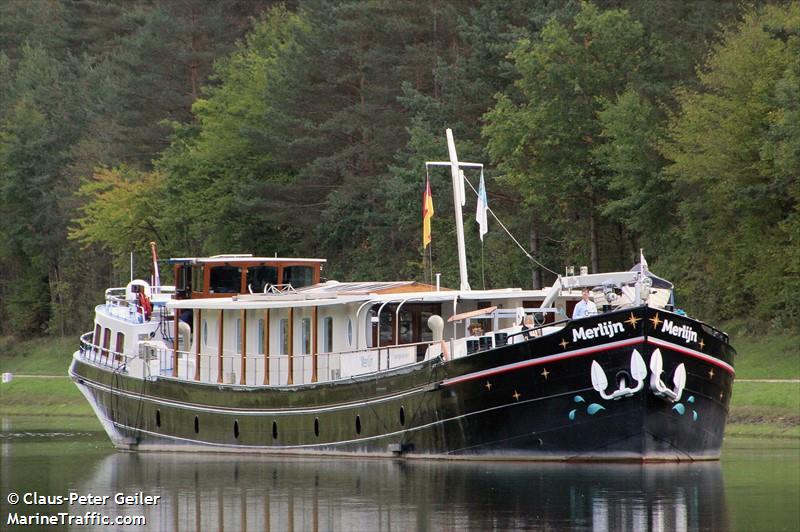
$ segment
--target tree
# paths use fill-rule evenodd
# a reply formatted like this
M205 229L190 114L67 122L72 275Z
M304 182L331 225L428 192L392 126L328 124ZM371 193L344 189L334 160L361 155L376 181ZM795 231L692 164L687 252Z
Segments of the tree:
M136 163L146 169L169 144L170 122L189 122L191 118L191 105L201 94L201 87L207 82L212 70L214 60L230 52L236 40L242 36L249 27L249 17L258 13L272 2L267 1L215 0L187 0L179 2L141 2L126 6L122 19L122 36L114 54L109 57L115 76L116 97L120 109L112 115L119 128L118 142L125 146L125 159L116 162Z
M602 234L612 233L603 209L609 200L609 183L619 159L608 159L615 151L601 146L621 140L620 131L609 127L619 115L611 109L626 101L621 95L632 91L644 99L643 87L652 82L653 75L645 59L651 43L642 25L632 19L627 11L615 10L601 11L591 4L584 3L568 27L553 18L543 29L538 40L521 39L511 56L519 78L512 89L499 95L495 107L486 114L484 133L488 141L490 155L504 175L505 180L520 191L525 202L536 212L541 213L542 221L559 229L567 238L566 259L571 262L588 256L594 272L600 268L602 244L616 237L602 239ZM605 262L613 266L621 266L613 259ZM599 116L605 111L605 125Z
M291 228L296 219L284 196L293 184L295 170L291 165L281 162L274 145L279 142L274 123L280 123L282 110L275 106L275 94L284 90L284 62L299 36L308 30L308 22L281 6L265 12L234 52L216 63L212 79L216 83L205 88L203 96L193 106L194 123L186 125L175 124L171 145L155 166L168 177L164 190L171 200L164 213L181 237L174 243L185 253L230 251L231 246L240 246L240 250L281 249L284 253L298 242L296 229Z
M701 89L679 91L681 110L669 126L669 141L664 146L664 153L672 162L667 171L680 195L681 238L672 255L686 257L676 266L692 299L706 314L725 319L743 315L787 324L794 323L800 312L794 293L800 286L797 275L798 195L797 176L800 169L800 133L797 128L800 25L800 6L793 4L783 8L770 6L749 12L740 24L726 31L700 73Z
M0 207L4 215L0 219L0 231L6 252L3 262L9 279L3 301L13 329L22 332L47 331L51 314L46 302L54 301L60 281L60 260L64 247L65 225L72 202L72 176L65 170L71 160L69 149L76 140L81 119L80 108L74 104L75 82L74 71L69 63L56 61L43 47L25 45L12 75L4 82L4 102L8 107L0 118Z

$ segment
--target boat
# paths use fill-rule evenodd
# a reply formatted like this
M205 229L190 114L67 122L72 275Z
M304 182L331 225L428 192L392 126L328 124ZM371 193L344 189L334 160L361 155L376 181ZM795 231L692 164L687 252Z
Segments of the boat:
M629 271L594 273L569 268L545 289L471 289L467 277L462 220L463 170L483 166L458 161L451 131L447 131L450 160L436 164L451 168L458 241L460 286L456 289L413 281L340 282L324 278L325 259L256 256L244 254L173 258L174 285L161 286L154 246L152 281L133 280L124 287L109 288L96 310L93 330L83 334L68 371L117 448L144 451L214 451L448 459L661 461L718 460L735 377L734 352L727 334L675 307L674 285L650 272L644 257ZM571 318L585 287L597 312Z

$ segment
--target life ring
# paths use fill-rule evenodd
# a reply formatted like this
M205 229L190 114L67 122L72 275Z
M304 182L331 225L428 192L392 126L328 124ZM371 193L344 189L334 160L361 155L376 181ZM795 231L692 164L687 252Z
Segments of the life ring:
M143 291L137 293L137 301L139 306L142 310L144 317L145 321L150 321L152 313L152 305L149 299Z

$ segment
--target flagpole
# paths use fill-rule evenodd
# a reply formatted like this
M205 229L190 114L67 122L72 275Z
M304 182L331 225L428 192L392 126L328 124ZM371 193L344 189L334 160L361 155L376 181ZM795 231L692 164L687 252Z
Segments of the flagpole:
M431 242L428 247L429 255L429 261L430 273L431 285L433 285L433 276L432 255L432 242Z
M484 243L482 239L481 240L481 272L482 278L483 290L486 290L485 276L484 261Z
M462 212L462 190L464 186L463 179L461 176L452 130L448 128L446 134L450 158L451 173L453 186L455 219L457 241L460 283L460 289L463 291L470 291L470 286L468 281Z
M429 254L430 275L431 285L433 277L432 254L431 222L434 211L432 196L430 185L430 178L428 169L426 164L426 177L425 188L423 196L423 280L425 276L425 254L426 248L430 247Z

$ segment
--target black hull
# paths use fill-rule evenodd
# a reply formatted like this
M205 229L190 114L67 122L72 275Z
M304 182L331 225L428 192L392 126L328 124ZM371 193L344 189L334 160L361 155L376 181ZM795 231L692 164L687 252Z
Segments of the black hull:
M332 383L280 388L260 388L194 383L164 378L142 381L89 364L76 357L70 371L117 446L130 449L155 450L196 448L211 451L334 454L529 460L629 460L646 461L718 459L733 383L733 352L723 334L699 322L659 310L643 307L574 321L558 333L448 361L437 359L388 372ZM657 397L650 368L638 388L632 361L633 350L652 365L657 350L663 365L663 383L670 387L679 363L686 369L685 385L679 398ZM593 386L591 366L595 360L611 384L602 392L609 395L622 380L629 393L617 399L604 399Z

